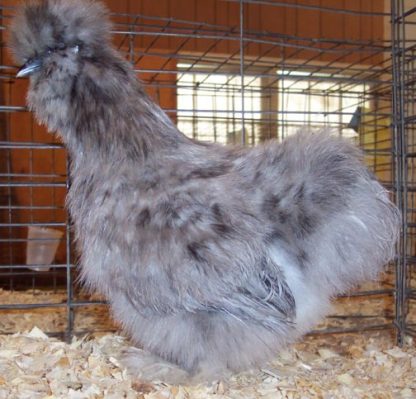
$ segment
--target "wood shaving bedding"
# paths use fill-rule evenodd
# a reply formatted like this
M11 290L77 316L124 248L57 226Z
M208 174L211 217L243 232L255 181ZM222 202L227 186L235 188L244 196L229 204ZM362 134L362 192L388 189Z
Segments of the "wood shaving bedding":
M110 398L169 399L265 399L296 398L303 399L316 398L331 399L335 398L416 399L416 348L411 338L407 338L404 348L394 346L395 338L392 330L346 334L307 336L299 343L280 353L277 359L258 370L237 375L230 379L206 386L170 386L159 383L147 384L132 380L117 360L119 352L129 345L128 341L115 333L97 333L97 331L116 331L117 327L111 320L106 306L93 305L76 309L75 332L87 331L91 333L75 337L70 344L48 336L44 332L64 332L67 325L67 311L65 307L18 310L4 310L0 312L0 347L0 399ZM338 318L328 318L318 327L352 327L365 323L381 323L391 321L394 303L391 295L338 299L332 311ZM66 292L57 290L55 292L36 290L17 292L0 289L0 304L25 303L66 303ZM416 310L414 306L410 308L409 320L416 321ZM373 315L368 320L359 318L366 315ZM379 286L369 285L365 288L373 289ZM81 295L78 299L92 299ZM351 319L339 315L353 315Z
M409 338L406 348L392 347L392 337L387 332L311 337L282 352L278 358L261 369L237 375L228 380L208 385L188 386L171 386L160 383L146 384L132 380L116 359L120 351L128 345L127 340L115 334L92 337L76 338L69 344L47 336L36 326L29 332L0 336L0 399L43 399L66 398L70 399L125 398L152 399L240 399L321 398L325 399L338 398L395 398L416 398L416 349Z

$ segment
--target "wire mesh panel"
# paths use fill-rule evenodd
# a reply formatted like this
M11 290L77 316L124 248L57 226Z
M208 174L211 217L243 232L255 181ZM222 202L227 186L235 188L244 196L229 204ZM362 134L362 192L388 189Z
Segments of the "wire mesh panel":
M416 3L408 2L401 0L397 0L392 3L393 41L394 111L394 120L397 155L397 193L398 203L402 212L402 232L397 270L397 286L396 321L399 331L399 343L403 341L405 334L416 335L416 320L414 313L416 294L416 282L414 274L415 266L415 235L416 229L415 219L416 204L415 189L416 177L415 173L416 139L416 108L415 104L416 82Z
M25 107L25 94L27 82L14 80L15 71L12 67L5 48L5 28L7 19L12 11L10 7L1 7L1 33L0 145L0 307L4 313L0 325L1 332L16 332L19 328L19 319L39 324L44 314L51 314L51 310L59 308L63 317L59 321L63 332L69 326L66 309L66 298L71 296L72 284L69 277L72 267L70 263L70 252L67 239L68 229L67 217L64 205L67 186L66 175L66 156L62 144L38 126ZM65 287L65 296L58 300L54 296L60 287Z
M330 129L332 133L352 139L364 149L368 166L387 187L393 190L394 169L393 144L391 129L391 75L390 38L385 28L390 18L390 10L386 11L383 2L355 0L336 5L331 1L298 1L168 0L157 2L146 0L140 2L108 0L107 4L112 12L114 44L135 67L146 89L186 135L195 139L229 144L252 145L272 139L281 140L301 129ZM57 140L34 122L23 104L28 82L15 80L3 37L2 44L0 106L0 205L1 249L0 282L1 286L0 307L6 318L2 318L2 331L11 332L23 327L17 324L17 319L28 319L27 325L40 323L45 331L51 333L94 331L113 328L100 299L84 293L76 283L76 258L64 205L67 182L65 151ZM368 284L352 294L338 301L333 314L318 330L330 332L390 328L394 317L394 276L390 268L380 283ZM56 244L50 259L32 261L28 253ZM2 7L2 32L6 32L7 20L15 12L11 3ZM35 312L44 316L35 321ZM37 238L36 233L45 235Z

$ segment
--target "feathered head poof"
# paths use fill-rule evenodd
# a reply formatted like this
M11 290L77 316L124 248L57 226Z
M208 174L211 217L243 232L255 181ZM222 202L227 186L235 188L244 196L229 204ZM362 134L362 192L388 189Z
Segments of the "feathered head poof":
M13 20L11 27L10 44L16 62L20 64L36 57L40 57L44 54L55 49L78 46L86 48L93 52L108 43L111 26L108 16L108 11L102 3L89 0L31 0L24 2Z

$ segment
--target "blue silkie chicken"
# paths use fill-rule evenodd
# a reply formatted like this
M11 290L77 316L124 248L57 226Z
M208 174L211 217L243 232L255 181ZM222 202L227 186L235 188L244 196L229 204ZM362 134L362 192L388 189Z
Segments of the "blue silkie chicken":
M30 76L28 103L39 121L61 137L70 154L72 183L68 195L68 207L74 223L78 247L81 254L81 274L86 285L103 293L110 303L114 317L140 348L124 354L127 365L139 378L176 382L188 378L210 379L258 365L272 358L280 349L306 332L320 320L328 310L331 298L365 280L374 279L393 255L399 228L399 216L387 193L363 165L360 151L348 142L325 134L301 133L281 143L270 141L252 148L242 148L195 142L183 135L159 107L146 95L132 68L112 46L109 38L110 26L105 7L97 1L42 0L24 5L13 21L11 45L16 61L23 65L17 76Z

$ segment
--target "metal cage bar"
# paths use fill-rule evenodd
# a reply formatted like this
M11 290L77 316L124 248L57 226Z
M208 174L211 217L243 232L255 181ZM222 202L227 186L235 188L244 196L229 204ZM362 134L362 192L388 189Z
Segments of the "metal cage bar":
M414 165L414 148L416 144L415 130L416 111L414 104L416 89L416 36L411 37L411 26L416 20L416 8L412 8L403 0L394 0L391 5L393 77L393 102L395 154L395 175L397 191L397 203L402 213L402 227L398 251L398 256L396 268L396 314L395 323L398 330L398 343L402 345L407 334L415 335L415 321L409 321L409 312L414 303L416 290L412 276L415 267L414 246L415 186Z

